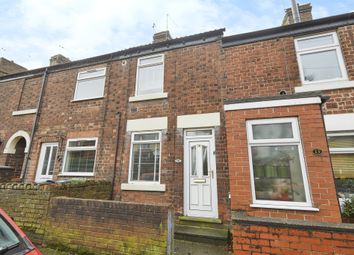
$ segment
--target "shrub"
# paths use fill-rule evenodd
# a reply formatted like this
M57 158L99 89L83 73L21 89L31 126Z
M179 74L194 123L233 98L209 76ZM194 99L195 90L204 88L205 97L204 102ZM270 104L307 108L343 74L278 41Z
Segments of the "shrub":
M345 200L344 203L343 211L343 215L350 218L354 218L354 196L353 196L350 198Z

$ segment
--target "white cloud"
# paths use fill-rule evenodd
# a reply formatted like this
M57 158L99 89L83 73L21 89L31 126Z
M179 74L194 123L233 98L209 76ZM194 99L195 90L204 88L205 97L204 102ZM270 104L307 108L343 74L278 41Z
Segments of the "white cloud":
M35 68L47 65L51 56L60 53L74 60L90 57L152 42L153 30L152 26L155 22L157 31L166 30L166 14L169 13L169 29L173 37L178 37L220 28L227 27L226 35L257 30L280 25L287 2L276 0L248 0L247 2L239 0L190 0L186 1L170 0L151 0L147 1L141 0L120 1L112 0L20 0L14 3L9 1L10 9L0 10L0 23L6 22L9 26L0 26L0 54L28 68ZM317 15L326 15L325 9L317 9Z

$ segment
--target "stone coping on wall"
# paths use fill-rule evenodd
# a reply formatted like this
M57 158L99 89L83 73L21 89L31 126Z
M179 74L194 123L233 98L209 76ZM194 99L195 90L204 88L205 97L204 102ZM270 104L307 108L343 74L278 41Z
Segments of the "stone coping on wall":
M311 221L295 220L276 218L269 218L253 217L249 216L243 211L232 211L232 224L249 225L259 225L272 227L291 228L310 230L317 230L338 232L349 233L354 233L354 224L338 223L340 224L325 222Z
M52 190L76 188L91 186L92 186L100 184L110 184L112 183L107 181L101 180L85 180L87 181L78 182L56 183L44 183L40 184L32 183L21 183L17 182L11 183L0 183L0 189L19 190Z
M142 203L126 201L110 200L96 199L76 198L69 197L63 196L57 196L59 197L55 197L52 201L52 204L55 204L65 202L70 202L76 204L83 204L87 205L102 204L108 206L115 206L113 205L122 206L135 207L139 206L143 207L160 208L172 208L172 205L168 203L157 203L153 204L149 203Z

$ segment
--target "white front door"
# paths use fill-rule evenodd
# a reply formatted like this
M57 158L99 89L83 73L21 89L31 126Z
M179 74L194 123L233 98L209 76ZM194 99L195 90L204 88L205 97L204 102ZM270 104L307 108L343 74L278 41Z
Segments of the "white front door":
M209 217L218 218L217 199L216 174L215 153L215 143L212 129L208 129L206 130L189 130L185 131L185 144L184 169L185 195L185 215L197 217Z
M53 178L53 173L56 156L57 152L58 144L56 143L43 143L41 149L37 171L35 182L44 182L48 180L52 180Z

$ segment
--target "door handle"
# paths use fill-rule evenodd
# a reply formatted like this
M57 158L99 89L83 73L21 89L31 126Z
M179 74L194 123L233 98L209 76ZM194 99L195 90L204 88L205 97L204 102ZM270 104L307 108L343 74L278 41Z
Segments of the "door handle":
M211 178L214 178L214 171L213 170L209 171L209 172L211 176Z

